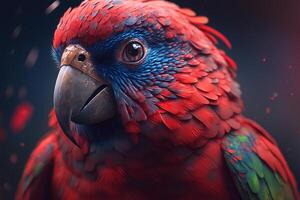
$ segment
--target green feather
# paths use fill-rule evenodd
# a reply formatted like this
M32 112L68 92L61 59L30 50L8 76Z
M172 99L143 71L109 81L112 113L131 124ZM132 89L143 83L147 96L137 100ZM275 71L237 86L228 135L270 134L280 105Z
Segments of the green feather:
M247 177L247 181L249 185L252 192L257 193L258 193L260 188L260 184L257 176L255 172L251 171L249 171L246 176Z
M243 131L239 132L235 132L228 135L223 143L224 156L227 163L231 171L238 189L240 191L242 199L265 200L292 200L294 199L292 190L290 185L284 181L280 175L276 172L271 169L265 162L266 161L261 160L254 150L256 143L255 141L257 140L256 135L244 129Z
M284 183L282 179L278 173L276 171L275 176L275 177L280 185L284 185Z
M248 137L244 135L238 135L237 138L240 142L248 142Z
M266 167L264 167L264 174L266 178L267 184L273 198L273 199L277 199L278 195L280 195L279 193L281 189L280 185L276 179L273 173L271 173L269 169Z
M260 178L263 178L264 176L263 169L263 165L260 159L256 156L251 156L251 160L252 166L255 171Z
M259 199L264 200L272 200L271 195L267 186L264 180L260 180L261 184L260 183L261 188L260 186L260 192L258 194Z

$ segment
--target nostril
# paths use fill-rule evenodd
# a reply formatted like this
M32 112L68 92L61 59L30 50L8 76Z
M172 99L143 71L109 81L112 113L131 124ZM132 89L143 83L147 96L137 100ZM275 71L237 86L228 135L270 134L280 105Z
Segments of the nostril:
M83 54L79 54L78 57L78 61L83 62L86 60L86 56Z

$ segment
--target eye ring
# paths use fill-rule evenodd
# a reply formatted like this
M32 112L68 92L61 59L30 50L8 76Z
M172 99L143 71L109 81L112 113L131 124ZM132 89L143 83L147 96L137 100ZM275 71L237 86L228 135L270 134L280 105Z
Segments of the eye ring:
M118 55L120 62L125 63L123 64L131 65L135 66L141 64L144 60L146 56L147 52L147 49L145 43L138 39L134 39L124 42L120 49Z

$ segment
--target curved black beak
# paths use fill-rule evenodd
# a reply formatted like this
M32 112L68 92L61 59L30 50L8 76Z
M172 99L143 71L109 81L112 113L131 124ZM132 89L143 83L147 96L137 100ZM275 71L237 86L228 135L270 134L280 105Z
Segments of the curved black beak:
M54 95L54 107L57 117L59 123L62 129L69 139L78 145L74 138L72 134L71 124L74 123L90 125L92 124L96 124L111 118L115 115L116 110L115 103L112 90L108 84L100 79L97 80L87 75L81 71L73 67L69 66L62 66L58 75L55 88Z

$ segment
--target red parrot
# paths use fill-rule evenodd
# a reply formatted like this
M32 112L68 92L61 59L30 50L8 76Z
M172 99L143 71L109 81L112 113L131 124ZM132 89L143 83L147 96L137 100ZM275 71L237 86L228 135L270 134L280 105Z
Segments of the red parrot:
M255 122L248 119L242 114L243 106L240 89L236 79L237 65L221 50L217 48L218 39L222 40L230 47L230 43L222 34L206 25L207 17L196 16L193 11L162 0L85 0L76 8L67 10L61 19L54 36L53 45L53 55L59 66L59 70L54 93L54 109L51 115L50 123L52 130L38 145L30 157L20 182L16 197L17 200L54 199L72 200L87 199L137 200L158 199L203 199L207 200L228 199L274 199L300 199L295 179L276 143L272 137Z

